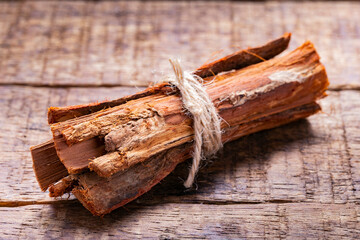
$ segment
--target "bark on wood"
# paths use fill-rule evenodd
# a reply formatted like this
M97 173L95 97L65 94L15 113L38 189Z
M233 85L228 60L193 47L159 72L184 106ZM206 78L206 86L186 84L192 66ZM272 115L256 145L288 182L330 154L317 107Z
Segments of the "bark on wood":
M127 167L147 159L141 155L150 156L190 140L192 136L191 121L183 112L181 101L176 95L169 96L159 93L157 94L134 100L113 108L67 121L51 125L59 158L63 163L70 173L78 173L88 168L89 158L95 158L92 162L90 167L96 170L100 169L97 164L109 160L108 162L115 161L119 168L111 171L123 170L122 165ZM221 76L207 87L207 92L217 107L220 115L224 120L221 128L236 125L298 106L312 102L322 96L327 84L325 71L322 65L318 62L319 58L311 44L306 43L295 51L281 58L271 60L231 73ZM106 157L97 158L103 155L103 144L96 140L98 136L105 137L105 144L110 151L118 146L122 145L122 148L117 148L119 155L112 153ZM93 145L92 150L88 154L75 156L71 153L80 153L84 150L83 145ZM120 138L119 142L112 141L114 132L126 132L125 138ZM144 125L143 137L151 134L151 138L137 138L139 126L134 125ZM174 131L169 140L164 139L169 131ZM98 174L108 177L109 175L99 171ZM149 143L160 149L152 149ZM163 142L163 147L156 143ZM128 140L128 145L122 144ZM173 145L167 145L168 140ZM148 121L142 122L144 118ZM100 151L96 151L98 147Z
M186 159L191 145L185 143L192 139L191 122L182 112L181 103L176 95L165 96L160 93L131 101L110 109L52 125L52 129L58 154L70 173L79 173L88 167L96 172L100 178L107 177L106 182L114 183L118 181L123 183L111 185L112 193L97 191L92 192L89 182L100 182L95 173L73 176L73 184L78 186L73 189L73 193L93 214L103 215L143 194L173 170L178 163ZM263 119L267 116L274 116L278 113L292 109L294 114L289 114L281 123L292 121L299 117L305 117L317 111L315 100L322 96L328 84L324 67L319 63L319 59L311 43L306 43L286 56L268 61L221 76L208 86L207 91L217 107L221 116L231 128L245 123L249 124L253 121ZM105 136L105 144L108 150L118 150L94 159L90 164L74 169L72 165L66 165L74 159L63 153L75 151L76 147L93 141L98 136ZM304 106L299 109L305 109L306 104L313 104L311 113L298 113L295 107ZM139 180L130 188L126 182L133 177ZM160 161L168 158L164 154L176 156L177 161ZM148 161L153 168L144 169L139 163ZM169 130L175 131L169 139L169 145L164 137ZM243 134L235 131L230 139L235 139ZM139 132L133 129L140 129L142 134L134 144L134 140ZM117 185L124 185L126 189L119 189L115 190ZM242 115L234 114L234 110L242 111ZM51 191L54 196L56 187L51 187ZM259 130L278 125L274 124L257 130ZM234 79L239 80L241 84L234 83ZM134 125L134 121L138 126L129 126L128 122ZM116 139L120 132L125 134ZM70 146L66 146L63 136ZM102 155L102 150L95 153ZM244 80L249 77L252 82ZM65 183L62 189L67 189ZM261 76L256 75L260 70ZM148 169L150 175L145 174ZM259 103L268 102L265 105ZM178 125L175 130L174 124ZM135 190L130 193L129 189ZM114 178L109 178L114 174ZM106 195L106 198L100 197Z

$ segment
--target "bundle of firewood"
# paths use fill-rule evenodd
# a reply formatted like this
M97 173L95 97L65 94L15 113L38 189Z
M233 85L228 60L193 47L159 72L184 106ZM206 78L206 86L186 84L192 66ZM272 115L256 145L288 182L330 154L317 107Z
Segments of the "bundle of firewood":
M41 189L50 191L50 196L57 197L71 191L86 208L96 215L103 215L133 200L149 190L166 176L179 164L191 156L193 141L192 117L184 111L179 91L169 83L160 83L136 94L111 101L66 107L50 107L48 113L48 120L53 136L52 140L31 148L34 170ZM242 50L198 68L194 73L204 79L204 86L222 120L221 128L223 132L222 139L223 143L237 139L248 134L282 125L312 115L320 110L320 106L316 103L317 99L324 97L328 82L324 66L319 61L319 57L312 43L306 42L295 50L281 57L273 58L286 49L290 40L290 33L283 36L260 47Z

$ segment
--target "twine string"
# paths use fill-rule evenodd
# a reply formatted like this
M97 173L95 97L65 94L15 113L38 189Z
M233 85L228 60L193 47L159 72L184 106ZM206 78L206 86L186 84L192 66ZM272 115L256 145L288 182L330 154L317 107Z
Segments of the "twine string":
M194 142L194 149L192 155L192 165L190 169L188 177L184 184L185 188L190 188L193 184L194 180L199 168L200 161L215 154L218 150L222 148L221 133L221 129L220 125L221 121L216 109L212 102L203 85L203 79L200 77L189 72L183 70L180 64L180 61L176 59L175 60L169 59L170 62L174 71L175 77L168 79L169 82L177 87L181 93L183 105L193 116Z

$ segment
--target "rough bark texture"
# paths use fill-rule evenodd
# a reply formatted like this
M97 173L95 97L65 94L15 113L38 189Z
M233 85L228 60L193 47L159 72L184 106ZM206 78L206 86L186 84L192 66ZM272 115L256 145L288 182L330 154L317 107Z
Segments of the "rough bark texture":
M155 91L149 90L154 94L131 100L114 107L54 124L51 125L56 150L60 159L70 174L78 174L89 169L95 172L71 176L71 180L62 182L49 188L52 196L62 195L74 186L73 193L94 215L103 215L149 191L152 187L171 172L177 164L189 157L193 133L190 117L185 115L178 94L174 93L170 95ZM282 57L270 60L228 73L205 79L205 82L212 81L205 88L223 120L222 128L225 132L223 141L230 141L247 134L276 126L308 116L320 110L314 101L324 95L328 82L324 67L319 62L319 57L311 43L307 42L295 50ZM99 137L106 138L104 143ZM109 153L104 153L104 146ZM223 63L227 63L226 57Z
M94 172L77 175L74 176L74 181L77 186L72 191L77 198L81 201L83 205L95 215L102 216L127 203L137 198L149 190L175 169L176 165L190 157L192 143L184 143L186 144L171 148L149 158L139 164L128 166L124 171L120 171L110 177L104 177ZM310 116L320 110L320 107L314 103L293 109L239 125L231 128L227 128L223 136L223 142L231 141L240 137L246 135L259 131L275 127L303 118ZM69 186L65 184L62 188L65 189ZM50 187L50 193L55 192Z
M156 94L133 100L113 108L52 125L52 130L58 154L61 160L70 173L78 173L86 169L90 159L99 157L103 155L103 144L97 140L97 136L105 137L105 144L111 151L128 140L128 144L122 147L130 150L129 156L134 155L133 163L139 162L145 158L137 155L150 148L144 136L149 135L148 141L155 147L160 145L154 143L154 141L167 143L180 144L189 140L191 133L191 123L184 114L181 102L178 96L156 93ZM224 119L223 127L237 125L243 121L247 121L309 103L322 96L323 92L327 85L325 70L319 63L319 58L310 42L305 44L284 57L268 61L234 72L219 76L207 87L207 91L219 111L220 116ZM123 132L124 136L118 138L120 142L113 141L111 131ZM82 153L87 145L92 145L91 150L84 155ZM138 137L139 141L133 141L141 131L145 131L143 136ZM167 131L175 131L168 140L164 139L168 136ZM122 155L118 155L115 159L120 159ZM127 165L129 161L120 161ZM151 154L150 149L145 155ZM139 125L145 126L143 130ZM113 154L108 158L114 158ZM166 150L162 148L157 151ZM104 157L98 160L103 161Z

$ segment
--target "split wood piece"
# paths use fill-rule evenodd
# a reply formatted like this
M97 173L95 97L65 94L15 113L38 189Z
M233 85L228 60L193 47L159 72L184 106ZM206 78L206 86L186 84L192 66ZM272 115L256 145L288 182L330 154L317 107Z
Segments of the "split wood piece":
M287 48L289 42L291 37L291 33L286 33L280 38L272 41L265 45L261 47L253 48L249 48L245 50L241 50L225 57L210 63L203 65L193 73L203 78L212 76L222 72L229 71L234 69L238 69L270 59L279 54Z
M260 62L264 59L268 60L283 52L288 46L291 37L291 33L286 33L279 38L269 42L262 46L239 51L215 61L204 65L193 72L201 78L204 78L218 74L218 73L246 67ZM155 93L167 91L170 84L159 84L159 85L152 87L133 95L110 101L106 101L99 103L93 103L84 105L80 105L64 107L50 107L48 113L48 120L49 124L63 121L96 112L108 108L117 106L125 103L129 101L151 95Z
M69 185L74 186L72 192L89 211L98 216L102 216L123 205L135 199L148 191L170 173L173 171L176 165L190 157L190 153L192 149L192 143L186 143L176 147L172 148L162 152L149 158L145 161L132 166L124 171L116 173L109 178L104 178L99 176L93 172L89 172L77 175L73 175L73 181L69 183L62 183L55 188L50 188L51 195L56 196L57 191L64 192L58 189L69 189ZM222 137L223 142L231 141L243 136L259 131L276 127L296 120L301 118L305 118L319 111L320 109L319 105L314 102L282 112L261 118L247 123L238 125L227 129L224 133Z
M33 168L38 182L42 191L45 191L49 186L51 184L59 180L68 175L68 171L61 162L58 157L55 148L52 140L36 146L30 148L33 160L36 159L36 161L33 161Z
M263 58L268 59L280 53L286 49L290 40L291 34L287 33L281 37L269 42L261 47L251 48L246 50L242 50L218 60L213 63L204 65L196 70L196 74L201 77L205 77L206 72L219 72L231 70L230 68L238 68L247 66L259 62ZM174 89L167 83L161 83L136 94L111 101L107 101L99 103L93 103L85 105L81 105L64 107L50 107L48 113L48 119L49 123L54 123L63 121L100 111L101 110L123 104L129 101L141 98L158 93L163 93L170 94ZM44 143L36 146L32 147L31 151L37 153L36 158L33 154L34 167L39 154L41 158L37 165L46 166L52 166L52 164L56 162L59 166L63 166L57 155L46 155L47 148L44 148ZM47 189L49 185L56 182L61 179L60 175L52 175L52 168L47 171L38 171L38 168L34 168L37 179L43 191ZM99 150L97 154L93 148L87 153L92 153L91 157L95 157L103 155L104 151L103 144L96 145L99 143L99 139L94 138L86 141L82 144L78 144L75 153L81 153L84 146L98 146L94 148ZM88 156L83 156L85 157L73 163L68 167L72 173L81 172L87 168ZM66 151L61 154L72 156L72 153ZM53 150L55 153L55 147L52 141ZM234 60L238 61L235 67L234 65ZM55 136L55 138L60 138L60 136ZM213 64L216 68L212 68ZM60 145L64 143L59 143Z
M71 174L79 173L89 168L95 171L99 176L108 177L115 173L145 160L149 157L192 140L193 136L191 118L184 114L181 101L178 95L169 95L160 93L131 101L122 105L67 121L51 125L57 152L60 159ZM205 88L223 120L221 128L223 129L251 121L290 109L299 106L313 102L324 95L328 82L324 66L319 62L319 58L311 42L306 42L294 51L282 57L270 60L239 70L209 79L213 82ZM73 155L84 151L83 144L96 141L96 139L105 137L105 148L110 152L105 155L101 152L94 151L95 145L89 150L94 152L93 157L89 153L83 159L81 154ZM84 164L80 166L80 162Z
M63 164L60 160L57 154L53 139L46 142L35 146L30 147L33 163L33 169L38 183L42 191L46 191L49 186L57 182L63 178L69 175L67 170Z

